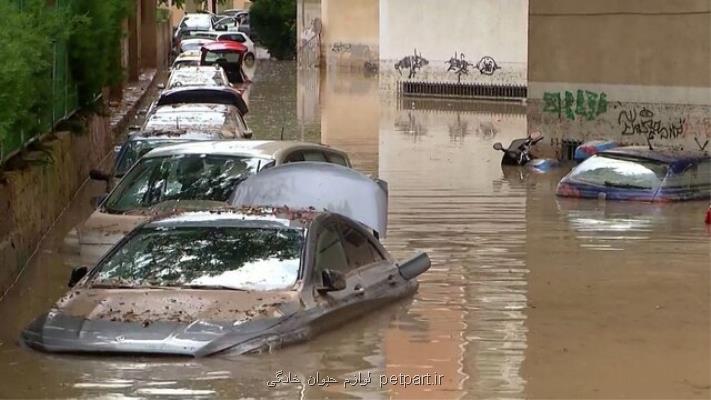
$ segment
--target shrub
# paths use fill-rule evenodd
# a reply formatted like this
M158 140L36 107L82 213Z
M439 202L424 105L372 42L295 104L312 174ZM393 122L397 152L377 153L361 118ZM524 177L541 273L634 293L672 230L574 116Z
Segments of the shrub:
M55 41L66 39L73 21L64 12L46 7L46 0L25 0L21 2L0 0L0 89L0 141L7 142L12 134L19 137L23 130L27 137L40 129L40 121L47 107L51 106L51 96L46 95L52 91L52 54ZM13 137L12 143L19 142L18 138Z
M254 0L250 10L250 19L251 29L255 31L262 45L264 45L272 56L281 60L289 60L294 59L296 52L296 4L295 0Z
M96 96L103 87L119 83L123 78L123 72L121 64L121 40L123 36L123 21L130 16L135 7L135 0L72 0L71 5L71 13L82 17L69 38L69 55L72 74L78 86L79 98L80 105L85 106L92 104Z

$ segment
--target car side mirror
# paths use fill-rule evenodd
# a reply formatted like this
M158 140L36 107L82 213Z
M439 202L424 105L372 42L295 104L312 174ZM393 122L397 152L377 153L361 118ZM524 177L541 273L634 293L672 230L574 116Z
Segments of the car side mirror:
M496 150L503 151L503 147L501 143L499 142L497 142L493 144L493 148Z
M160 83L158 84L157 85L157 89L161 90L165 89L166 85L164 83Z
M76 267L72 269L69 281L68 280L67 286L70 288L74 287L88 272L88 268L85 266L79 266L81 267Z
M321 293L344 290L346 287L346 281L345 276L342 272L330 269L322 270L322 286L316 289Z

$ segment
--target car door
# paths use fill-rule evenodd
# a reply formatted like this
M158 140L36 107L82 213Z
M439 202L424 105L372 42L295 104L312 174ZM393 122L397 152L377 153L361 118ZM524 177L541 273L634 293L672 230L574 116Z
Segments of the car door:
M357 270L347 258L341 234L339 221L334 217L330 217L319 223L318 232L316 236L316 243L313 258L313 267L311 277L314 290L313 296L317 302L328 308L337 309L348 306L363 294L363 286ZM317 288L323 286L323 271L328 269L334 270L345 275L346 286L343 290L324 292L319 292Z
M397 283L396 275L398 272L395 264L385 256L386 252L372 235L363 227L355 222L345 218L340 218L338 225L343 242L343 246L350 269L358 274L360 286L353 289L365 301L373 300L379 298L378 294L391 283Z

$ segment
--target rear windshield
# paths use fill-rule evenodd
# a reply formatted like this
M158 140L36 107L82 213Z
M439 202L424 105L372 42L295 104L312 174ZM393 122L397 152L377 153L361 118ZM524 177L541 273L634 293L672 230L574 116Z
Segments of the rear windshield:
M109 196L104 204L104 208L109 212L117 213L148 208L167 201L186 201L193 200L226 201L237 184L258 171L268 160L258 158L196 154L144 158L120 181L117 187Z
M227 63L239 63L241 59L242 53L233 51L208 51L205 56L205 62L209 64L220 63L222 59Z
M285 228L219 227L189 227L153 229L143 228L99 264L90 284L95 287L177 287L266 291L287 289L294 285L299 275L301 253L304 240L304 230Z
M650 190L659 187L667 173L667 166L664 164L648 160L596 155L583 162L571 172L570 178L580 182L587 183L600 186Z
M191 130L196 130L205 129L213 131L222 129L228 118L228 114L220 111L211 111L207 110L201 111L181 111L179 108L174 110L157 110L154 114L150 116L144 127L146 131L156 130L160 130L168 128Z
M678 174L672 174L665 180L664 185L665 188L690 188L711 190L711 161L704 161L704 162L690 166L682 172Z

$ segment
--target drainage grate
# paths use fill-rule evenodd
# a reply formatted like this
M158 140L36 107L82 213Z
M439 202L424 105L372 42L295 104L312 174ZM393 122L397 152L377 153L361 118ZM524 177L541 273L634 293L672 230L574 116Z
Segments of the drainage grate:
M527 87L522 85L497 85L454 83L442 82L407 81L398 83L398 93L403 96L413 97L454 98L499 100L512 101L510 100L521 101L527 98Z

